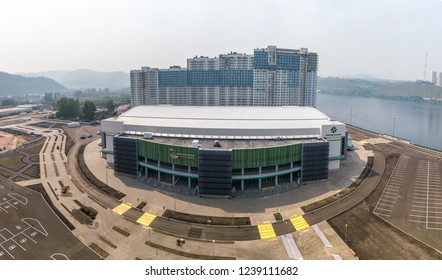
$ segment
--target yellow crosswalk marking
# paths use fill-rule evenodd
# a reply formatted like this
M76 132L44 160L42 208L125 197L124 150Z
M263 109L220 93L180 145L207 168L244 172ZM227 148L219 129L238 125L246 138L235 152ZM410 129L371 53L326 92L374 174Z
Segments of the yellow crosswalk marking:
M137 221L137 223L145 227L148 227L156 217L156 215L151 213L145 212Z
M302 216L296 216L290 219L290 220L297 231L300 231L306 229L310 227L307 222L306 222Z
M113 212L119 215L122 215L131 208L131 205L126 203L122 203L116 207L112 210Z
M266 224L259 224L258 227L259 232L262 240L267 239L276 238L276 235L273 228L272 224L268 223Z

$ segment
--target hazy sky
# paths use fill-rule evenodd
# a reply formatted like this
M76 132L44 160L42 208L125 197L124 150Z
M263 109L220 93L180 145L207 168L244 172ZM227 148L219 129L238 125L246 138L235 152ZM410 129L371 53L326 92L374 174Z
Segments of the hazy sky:
M166 68L172 65L186 66L186 59L196 55L215 56L232 51L252 54L254 48L275 45L282 48L295 48L306 47L319 54L319 76L351 75L361 73L371 74L382 78L415 80L423 78L425 59L425 53L428 52L427 80L433 70L442 71L442 0L303 0L258 0L252 1L240 0L226 1L204 0L163 0L159 1L139 0L1 0L0 6L0 71L12 73L84 68L101 71L127 71L145 66Z

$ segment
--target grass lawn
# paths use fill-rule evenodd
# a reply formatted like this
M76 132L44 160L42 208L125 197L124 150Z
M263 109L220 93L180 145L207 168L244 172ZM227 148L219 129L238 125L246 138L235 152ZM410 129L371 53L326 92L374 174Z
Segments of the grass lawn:
M23 155L18 153L14 153L7 157L2 159L0 159L0 165L4 167L8 168L12 170L17 171L27 165L21 160L25 157Z
M0 169L0 176L7 178L11 175L9 172L5 171Z
M22 151L28 154L39 154L40 151L42 147L45 142L45 138L44 138L40 140L32 144L32 145Z
M27 179L21 177L17 177L12 180L15 182L26 181Z
M29 176L30 176L34 178L40 178L40 169L38 164L34 165L33 165L28 169L24 172L22 173Z

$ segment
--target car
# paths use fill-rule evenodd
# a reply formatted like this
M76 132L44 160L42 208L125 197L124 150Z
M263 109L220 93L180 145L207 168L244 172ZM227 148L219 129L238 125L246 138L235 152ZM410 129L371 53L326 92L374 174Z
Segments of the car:
M89 133L84 133L80 138L82 139L86 139L91 137L93 136Z

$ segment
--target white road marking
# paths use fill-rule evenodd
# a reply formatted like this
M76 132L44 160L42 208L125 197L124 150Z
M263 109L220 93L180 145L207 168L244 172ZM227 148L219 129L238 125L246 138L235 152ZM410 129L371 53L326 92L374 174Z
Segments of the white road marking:
M392 210L391 209L387 209L380 207L375 208L383 211L392 212Z
M375 214L382 216L391 217L391 215L380 213L375 212L377 213Z
M380 202L379 201L378 205L382 205L388 207L392 207L393 209L394 205L384 203Z

